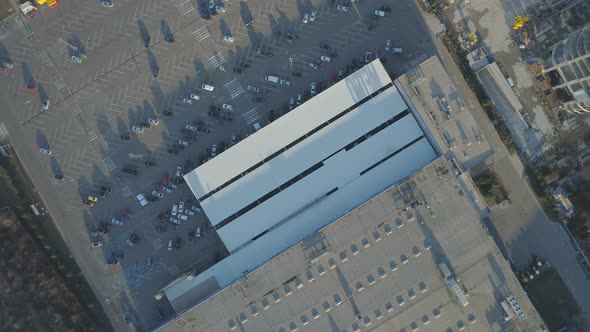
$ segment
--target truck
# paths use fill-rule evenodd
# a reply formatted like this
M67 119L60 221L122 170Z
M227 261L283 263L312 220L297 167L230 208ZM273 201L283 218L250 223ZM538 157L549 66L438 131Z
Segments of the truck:
M276 76L267 75L266 77L265 75L265 80L270 81L268 82L279 83L279 78Z

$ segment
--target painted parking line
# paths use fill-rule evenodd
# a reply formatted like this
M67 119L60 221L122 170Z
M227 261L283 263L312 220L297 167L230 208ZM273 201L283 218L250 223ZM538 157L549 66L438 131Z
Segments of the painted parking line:
M244 92L244 90L241 86L237 78L232 80L225 84L225 87L228 92L228 93L232 99L234 99L238 96Z
M242 117L246 120L247 124L251 124L252 123L259 119L260 117L259 113L256 110L256 108L254 108L249 111L243 114Z
M169 269L167 269L169 273L173 275L179 272L180 270L178 266L177 265L173 265L169 267L167 268Z
M222 52L218 52L209 58L209 61L212 67L215 68L219 67L220 66L227 61L225 57Z
M131 189L127 186L126 186L121 189L121 193L123 197L127 197L131 195L132 193Z
M199 29L192 32L192 33L194 37L197 42L200 42L208 38L209 37L211 37L211 35L207 27L203 27Z
M192 13L196 13L196 11L190 0L179 0L181 1L176 1L175 4L181 16L184 16Z
M88 137L89 141L92 141L98 138L98 135L95 130L90 130L88 133Z
M105 166L105 167L109 172L116 168L116 165L110 156L106 156L108 157L103 158L103 162Z
M159 239L154 240L152 243L153 248L157 250L158 249L162 248L165 244L162 240L158 238Z

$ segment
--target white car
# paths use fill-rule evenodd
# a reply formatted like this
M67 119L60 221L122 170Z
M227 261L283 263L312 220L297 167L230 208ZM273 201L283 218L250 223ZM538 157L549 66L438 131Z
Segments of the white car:
M155 118L148 118L148 123L153 125L157 125L159 124L159 120Z
M336 9L339 11L346 12L348 12L349 8L348 6L338 5Z
M178 212L178 205L174 204L172 207L171 215L172 214L174 216L176 216Z
M183 174L182 173L183 170L181 166L177 166L176 171L176 177L179 177Z
M52 151L48 149L42 148L41 147L40 152L47 155L51 155L52 153Z
M309 19L312 22L314 22L316 17L317 12L316 10L312 10L311 13L311 15Z
M144 132L144 128L136 126L134 126L133 125L132 130L138 133L142 133Z
M179 140L178 143L180 145L188 146L189 144L187 141L183 140Z
M191 208L192 211L201 212L201 209L198 207L193 205Z
M122 221L115 218L112 218L111 223L117 225L123 225L123 222Z
M380 10L376 10L374 13L375 15L379 17L383 17L385 16L385 12Z
M78 57L80 56L72 55L71 58L71 60L75 62L80 63L82 62L82 58Z
M15 67L12 65L14 64L10 62L5 60L3 61L2 62L2 66L6 68L11 68Z
M200 237L201 235L201 227L199 226L197 226L195 234L196 237Z
M303 19L303 23L308 23L309 19L309 14L307 13L305 13Z
M200 96L195 94L190 94L190 98L193 100L198 100L196 101L200 100Z
M179 202L178 213L180 214L184 212L184 204L186 204L182 201Z
M317 65L314 63L309 63L308 66L310 69L317 70Z
M226 35L225 37L224 35L224 41L232 43L233 41L234 43L234 38L231 36Z
M216 9L217 12L220 12L225 13L226 11L225 7L222 5L217 5L215 9Z
M44 110L48 110L48 109L50 105L50 103L49 99L45 99L42 104L43 111Z
M234 106L230 104L224 104L223 103L222 108L229 111L233 111L234 110Z
M215 157L217 153L217 145L215 144L211 146L211 157Z
M183 98L182 102L188 104L193 104L193 100L188 98Z
M91 245L91 247L95 248L97 247L101 247L103 246L103 242L101 241L95 241L97 242L92 242Z
M386 52L390 51L391 47L391 40L386 40L385 49Z
M316 87L317 89L316 83L314 82L312 83L311 84L311 95L314 96L317 92Z
M197 128L195 126L191 125L186 125L185 128L193 131L197 131Z
M164 197L163 193L157 191L153 191L152 194L154 196L159 197L157 198L162 198Z
M247 88L248 91L256 92L256 93L260 92L260 89L257 87L252 85L248 85Z
M173 244L172 240L169 240L168 245L168 251L172 252L173 250Z
M330 62L331 58L327 56L322 55L320 58L322 61L326 62Z
M113 7L113 3L112 2L107 0L103 0L102 2L101 0L101 5L104 7L111 8Z

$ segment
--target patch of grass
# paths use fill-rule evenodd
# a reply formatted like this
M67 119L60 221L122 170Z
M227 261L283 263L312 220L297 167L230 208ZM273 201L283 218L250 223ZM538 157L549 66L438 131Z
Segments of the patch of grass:
M527 292L531 301L545 322L550 331L557 331L564 327L568 327L574 331L586 331L588 324L575 300L563 282L559 274L553 267L541 273L536 279L530 281L526 286Z

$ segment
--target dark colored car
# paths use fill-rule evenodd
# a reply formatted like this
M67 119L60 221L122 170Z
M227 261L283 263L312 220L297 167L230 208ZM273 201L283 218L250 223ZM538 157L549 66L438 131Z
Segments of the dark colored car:
M199 15L200 15L202 19L209 20L210 18L210 12L207 6L208 5L203 4L199 6Z
M256 97L252 97L251 100L254 103L261 103L263 100L263 98L259 96L254 96Z
M210 133L210 130L208 128L204 127L197 127L197 132L208 134Z
M338 57L338 53L334 51L328 51L327 54L329 57L333 57L334 58Z
M86 199L82 201L83 204L88 205L91 207L93 207L95 204L95 202L94 202Z
M100 186L100 190L102 190L102 191L107 193L107 194L112 192L112 188L107 186Z
M302 73L300 72L292 72L292 75L295 77L302 77Z
M271 52L267 51L262 51L258 54L262 54L260 55L271 57L275 55Z
M234 72L239 74L242 73L242 68L234 67L233 69L233 73Z
M230 122L234 119L230 116L232 115L226 114L224 115L219 119Z
M119 264L119 261L116 259L112 258L108 258L107 260L106 258L106 263L109 265L115 265L115 266Z
M126 140L131 140L131 137L128 135L121 135L121 139Z
M175 40L173 36L172 35L168 35L164 38L165 40L165 41L169 43L173 43Z
M322 48L328 50L332 50L332 49L328 44L324 43L320 43L320 48Z
M291 31L288 33L288 37L295 39L298 39L299 37L299 35Z
M244 62L240 64L240 67L243 68L249 68L250 66L250 64Z
M194 231L189 231L188 234L188 238L189 240L193 240L194 238Z
M176 149L183 150L185 149L184 145L178 144L177 144L174 146Z
M185 159L184 164L184 169L190 169L191 167L191 163L190 159Z
M152 166L156 166L156 163L154 161L148 160L143 163L147 166L154 167Z
M168 149L168 153L171 154L176 154L174 155L178 154L178 150L173 148L172 149Z
M137 170L131 168L125 167L126 168L122 168L122 172L127 173L125 174L136 175L138 174Z
M142 122L140 125L141 127L146 128L150 128L151 126L150 124L146 122Z
M182 241L180 237L177 237L175 241L175 246L176 248L180 248L181 246L181 241Z
M209 113L208 111L208 116L211 117L218 118L219 116L219 112L214 111L210 111Z
M111 224L105 222L101 222L97 228L97 231L101 233L107 235L111 227Z
M384 12L389 13L392 11L391 7L383 5L383 6L380 7L380 10Z
M150 202L156 202L160 199L158 197L151 195L147 196L146 199Z
M163 115L170 117L173 117L174 115L174 113L170 111L165 111L164 110Z
M253 24L254 23L254 19L252 18L245 23L245 24L247 27Z

